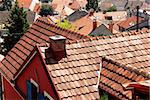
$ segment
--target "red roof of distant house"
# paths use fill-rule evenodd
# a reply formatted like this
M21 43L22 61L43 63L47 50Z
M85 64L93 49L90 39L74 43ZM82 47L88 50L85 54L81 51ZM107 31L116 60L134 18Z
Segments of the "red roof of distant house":
M76 27L77 28L77 32L82 34L87 35L92 32L93 28L93 19L88 15L86 16L85 16L79 19L72 23L72 25ZM101 23L97 21L97 28Z
M38 4L38 2L34 8L33 12L38 12L36 13L40 12L41 7L40 4Z
M101 5L102 9L106 10L113 6L113 4L109 2L102 2Z
M17 0L20 7L28 8L29 10L30 5L32 1L33 0Z
M150 9L150 4L146 3L143 3L142 7L141 8L141 9L149 11Z
M136 25L137 21L137 17L135 16L133 16L131 17L126 20L122 21L119 23L118 22L118 26L119 26L126 29L131 27L135 25ZM143 22L141 21L145 19L140 17L139 18L139 23Z
M87 1L88 0L77 0L78 4L79 2L80 7L86 7Z
M71 9L78 10L80 7L79 2L78 4L77 0L73 0L73 2L68 5Z
M43 17L38 19L37 20L28 30L24 35L18 42L8 53L5 58L4 58L0 64L0 68L6 75L9 79L13 79L16 74L20 69L26 62L26 61L31 53L33 49L35 44L43 43L44 42L48 42L49 40L49 36L57 35L61 35L65 37L69 40L76 40L84 38L84 39L89 37L87 36L82 35L78 33L77 33L64 29L61 28L52 24L50 24L47 18Z

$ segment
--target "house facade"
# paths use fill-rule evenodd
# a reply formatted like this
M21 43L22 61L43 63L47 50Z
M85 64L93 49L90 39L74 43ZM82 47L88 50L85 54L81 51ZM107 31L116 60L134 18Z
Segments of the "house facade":
M14 87L12 83L5 77L3 77L5 76L1 74L0 77L0 99L3 100L9 100L13 98L17 100L23 100L23 98L20 94Z
M27 66L22 67L25 68L19 72L16 77L15 81L15 85L18 91L20 91L20 92L23 96L25 98L29 100L38 99L55 100L60 99L57 97L59 97L56 90L55 91L55 86L52 84L54 84L50 78L49 79L49 75L43 61L41 57L40 57L38 52L34 52L30 57L30 58L27 62Z

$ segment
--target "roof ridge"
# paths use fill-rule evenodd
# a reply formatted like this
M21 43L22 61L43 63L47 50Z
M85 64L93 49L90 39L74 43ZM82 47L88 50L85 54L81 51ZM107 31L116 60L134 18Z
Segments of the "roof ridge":
M150 29L148 29L144 30L146 29L142 30L138 32L131 31L127 32L125 32L127 34L119 34L119 33L107 36L103 36L91 37L84 39L77 40L73 41L67 41L68 44L76 43L81 42L87 42L93 40L106 39L117 38L122 37L131 36L138 35L138 33L143 34L150 34ZM123 33L123 32L119 32L122 33Z
M139 74L145 77L145 78L149 78L150 76L150 74L142 70L140 70L133 66L129 65L125 65L113 60L112 59L105 56L102 56L102 61L108 61L112 63L125 69L128 69L129 71L133 71L137 74Z
M83 37L87 38L91 37L83 34L81 34L79 33L74 31L62 28L49 22L44 20L45 19L39 18L36 20L39 21L49 25L52 25L50 26L64 31L65 31L69 33L71 33L75 35L76 35ZM47 18L47 17L46 16L46 18Z

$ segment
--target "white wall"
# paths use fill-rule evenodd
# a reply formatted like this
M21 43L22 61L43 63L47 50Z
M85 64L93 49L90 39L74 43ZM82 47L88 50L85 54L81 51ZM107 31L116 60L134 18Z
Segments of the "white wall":
M32 0L32 1L29 7L30 10L33 11L36 5L36 3L39 3L41 1L37 0Z

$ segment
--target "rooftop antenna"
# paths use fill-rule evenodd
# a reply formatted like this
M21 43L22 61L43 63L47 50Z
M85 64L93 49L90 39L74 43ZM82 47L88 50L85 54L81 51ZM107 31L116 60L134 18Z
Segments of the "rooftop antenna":
M139 6L135 7L137 8L137 25L136 32L138 32L139 26Z

